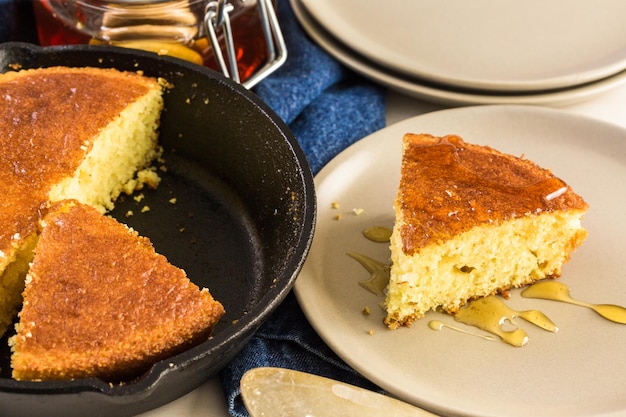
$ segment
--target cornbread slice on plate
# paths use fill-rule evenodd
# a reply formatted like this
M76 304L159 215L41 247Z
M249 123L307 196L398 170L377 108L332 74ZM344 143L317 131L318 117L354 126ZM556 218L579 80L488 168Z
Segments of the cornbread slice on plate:
M73 200L65 200L52 205L41 221L42 230L32 265L27 276L23 307L19 315L16 335L11 338L13 378L20 380L58 380L91 377L97 377L107 381L123 381L145 372L153 363L208 339L215 325L224 313L223 306L213 298L207 289L200 289L188 279L184 271L170 264L164 256L157 254L149 240L111 217L102 214L92 207Z
M390 244L392 263L385 305L387 313L385 323L391 328L409 325L430 310L442 310L453 313L471 299L499 293L549 277L556 278L574 250L583 242L588 234L580 222L588 208L587 203L564 182L531 161L502 153L491 148L467 143L457 136L436 137L425 134L406 134L403 139L403 149L400 184L394 205L396 218Z
M94 206L103 211L112 208L114 199L123 191L129 191L146 183L154 185L158 182L158 176L147 168L158 153L157 139L160 114L163 106L162 88L158 80L137 74L108 69L53 67L0 74L0 187L4 201L0 209L0 321L0 336L7 330L19 309L24 278L36 240L38 211L45 202L72 198Z

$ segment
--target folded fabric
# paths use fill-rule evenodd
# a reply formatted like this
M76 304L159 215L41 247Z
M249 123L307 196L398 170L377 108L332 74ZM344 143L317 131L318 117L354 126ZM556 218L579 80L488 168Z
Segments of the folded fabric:
M239 386L239 382L244 373L250 369L266 366L278 367L298 370L330 378L378 392L385 392L364 378L337 356L319 337L308 323L298 304L294 294L290 293L285 300L263 325L242 351L220 374L229 412L233 417L248 417L249 415L243 403Z
M383 127L385 123L385 105L384 90L379 86L365 80L343 66L314 43L303 31L294 15L288 0L280 0L277 5L280 24L287 45L288 57L284 65L257 86L253 91L266 103L289 125L304 151L314 173L342 150L357 140Z
M267 79L260 83L254 90L280 117L287 122L302 148L314 174L341 151L356 141L383 127L385 123L385 107L384 90L358 76L341 65L307 37L296 20L288 0L279 0L277 5L280 24L287 44L288 58L285 64ZM376 391L383 392L351 368L332 351L315 332L301 310L292 292L261 327L243 350L220 374L230 414L235 417L248 417L242 401L239 386L240 379L247 370L257 367L268 366L289 368L317 374Z

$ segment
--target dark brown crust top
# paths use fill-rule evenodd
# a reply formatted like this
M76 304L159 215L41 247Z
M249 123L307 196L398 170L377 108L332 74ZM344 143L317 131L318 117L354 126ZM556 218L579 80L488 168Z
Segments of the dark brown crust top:
M13 366L19 371L45 379L64 379L97 375L106 380L117 380L143 371L155 361L208 338L213 328L224 312L222 305L213 299L208 291L202 291L186 277L184 271L170 264L165 257L156 253L148 239L110 217L102 215L93 208L73 201L64 201L54 205L44 218L44 225L33 264L30 270L31 281L24 292L25 305L20 315L20 327L15 348L23 358Z
M566 183L556 177L549 171L528 160L505 154L488 147L465 143L459 136L434 137L426 134L406 134L403 139L403 150L401 179L395 207L402 211L403 222L401 231L404 253L411 255L428 244L441 242L481 224L497 224L503 221L528 215L571 209L586 210L589 206L580 196L574 193Z
M5 250L15 232L25 237L36 230L37 210L41 203L45 202L51 186L67 176L72 175L92 146L86 139L93 137L133 101L145 94L156 85L157 80L111 69L53 67L0 74L0 187L3 193L3 205L0 211L0 249Z

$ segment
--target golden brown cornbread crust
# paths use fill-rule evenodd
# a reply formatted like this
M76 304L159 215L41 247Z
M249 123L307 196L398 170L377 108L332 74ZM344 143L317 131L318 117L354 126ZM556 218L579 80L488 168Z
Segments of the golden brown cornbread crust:
M56 183L65 176L74 172L93 145L88 139L94 136L132 102L158 85L155 79L109 69L53 67L44 69L5 73L0 76L0 101L2 108L0 115L0 163L12 169L0 169L0 183L31 190L45 198L50 184Z
M589 207L582 197L573 192L567 184L553 175L551 171L540 167L531 161L502 153L489 147L465 143L459 136L436 137L428 134L407 134L404 138L403 148L402 173L397 204L402 212L403 221L402 234L405 254L413 254L420 248L431 243L439 243L481 224L497 224L510 219L560 210L577 209L585 210ZM545 197L564 188L557 198L549 199Z
M155 362L207 339L224 310L221 304L213 299L207 290L202 291L186 277L184 271L171 265L162 255L156 254L150 241L124 225L90 207L74 201L65 201L53 205L43 219L41 235L24 293L24 306L20 314L19 332L14 339L12 363L14 379L67 379L95 376L108 381L119 381L141 373Z

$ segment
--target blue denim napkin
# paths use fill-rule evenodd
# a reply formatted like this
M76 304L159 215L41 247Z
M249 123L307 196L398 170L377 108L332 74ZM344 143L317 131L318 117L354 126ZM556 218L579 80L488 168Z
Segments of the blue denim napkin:
M384 90L358 76L341 65L306 36L295 17L288 0L279 0L277 5L280 24L287 44L288 56L286 63L275 73L259 84L254 90L290 127L304 151L314 173L318 172L326 163L353 142L383 127L385 123L385 109Z
M285 64L275 73L258 85L254 90L288 124L304 151L314 174L346 147L371 133L385 126L385 102L383 89L361 78L341 65L308 38L299 25L287 0L278 0L279 19L288 49L288 58ZM294 295L290 293L286 299L260 329L243 350L220 374L230 414L235 417L248 417L240 395L239 382L243 374L249 369L262 366L284 367L317 374L380 392L380 389L365 379L338 357L320 338L309 324L298 304Z

